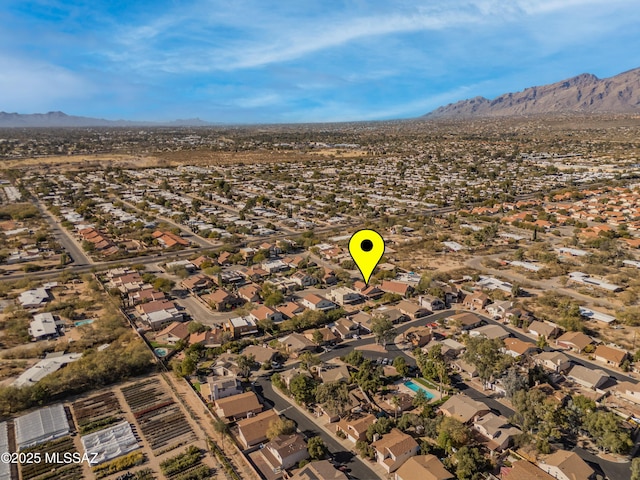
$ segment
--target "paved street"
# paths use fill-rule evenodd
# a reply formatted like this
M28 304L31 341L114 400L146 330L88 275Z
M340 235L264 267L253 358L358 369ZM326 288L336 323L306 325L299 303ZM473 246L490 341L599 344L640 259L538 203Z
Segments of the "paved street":
M83 266L90 265L94 263L83 251L81 247L70 235L64 228L60 226L56 220L46 208L37 200L37 205L43 215L44 219L52 230L57 241L66 251L73 261L75 266Z
M350 475L358 479L365 480L379 478L377 474L362 460L353 452L347 450L334 438L312 421L289 402L273 391L273 387L269 379L265 377L261 377L257 382L256 388L256 392L264 398L266 402L279 412L284 411L284 415L296 422L299 430L303 432L307 437L320 436L329 450L339 462L347 465L351 470Z

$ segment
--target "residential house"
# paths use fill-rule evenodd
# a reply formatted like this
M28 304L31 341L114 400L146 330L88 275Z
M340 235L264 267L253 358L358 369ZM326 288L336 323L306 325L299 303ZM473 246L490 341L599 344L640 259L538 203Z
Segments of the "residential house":
M617 383L614 393L617 397L620 397L630 401L640 406L640 384L625 381Z
M507 311L513 307L513 302L509 301L498 301L493 303L486 306L486 311L495 319L499 319L504 318Z
M338 382L344 382L349 383L351 376L348 367L345 365L341 365L330 368L323 367L318 370L318 375L324 384Z
M217 259L218 264L223 266L227 266L231 265L230 258L231 258L233 254L227 251L222 251L224 252L221 252Z
M247 449L261 444L267 441L267 431L272 423L276 421L280 418L276 411L272 409L270 409L237 422L238 432L238 438L244 449Z
M291 280L297 285L304 288L315 285L318 281L316 278L310 275L303 271L298 271L291 276Z
M269 320L275 323L281 322L283 319L282 313L267 306L262 305L250 311L249 315L256 323L265 320Z
M350 319L358 326L358 328L370 333L372 330L372 316L365 312L359 312Z
M23 308L28 309L34 309L43 307L45 304L51 300L49 289L42 287L33 289L22 292L18 297L18 301Z
M275 307L282 314L284 318L289 319L305 311L305 308L301 306L295 302L288 302L288 303Z
M237 293L240 298L248 302L256 303L261 301L260 293L261 289L258 285L252 283L242 287L238 289Z
M360 291L361 295L367 299L374 300L381 298L384 294L385 292L376 286L370 286L366 287Z
M567 375L569 379L589 389L598 389L608 382L610 378L608 374L602 370L598 369L588 368L581 365L574 365Z
M476 315L472 313L467 312L463 312L449 317L447 319L447 324L457 325L463 331L471 330L478 327L482 325L483 321Z
M31 337L36 340L42 340L54 338L59 335L59 322L56 322L55 318L52 313L48 312L40 313L34 315L29 327L28 332Z
M177 235L170 232L155 231L152 236L157 242L165 248L180 247L186 247L189 245L189 241Z
M399 295L406 298L412 295L414 291L414 289L410 284L389 280L384 280L380 286L381 290L387 293L391 293Z
M230 293L223 289L219 289L207 295L202 296L201 298L214 309L218 311L228 311L243 304L243 301L234 295Z
M228 420L239 420L261 412L263 408L254 392L247 392L235 395L220 399L215 401L217 415Z
M352 418L341 419L336 425L336 431L341 431L347 438L349 440L355 444L357 441L366 439L366 433L369 426L375 423L376 417L370 413L366 415Z
M477 377L478 375L477 367L474 365L467 362L463 359L457 359L451 364L454 369L461 373L465 373L471 378Z
M242 352L242 354L248 356L252 355L254 359L258 364L263 365L273 361L277 355L278 351L270 347L266 346L250 345L245 348Z
M336 308L336 305L332 302L326 299L315 294L307 294L301 301L302 305L312 310L317 311L327 311Z
M431 314L432 312L428 309L410 301L406 300L403 300L398 303L397 308L398 310L411 319L419 319Z
M493 324L489 324L470 330L469 332L470 336L483 336L489 339L505 339L510 336L510 333L502 327L498 325Z
M505 353L514 357L518 357L526 355L530 355L538 353L538 349L536 345L519 339L520 338L507 338L503 340L505 345L504 349Z
M456 477L447 471L442 463L435 455L429 454L425 455L417 455L410 458L403 463L395 473L395 480L452 480Z
M628 352L617 348L611 347L604 345L598 345L594 353L595 360L613 366L620 367L622 363L626 360L628 356Z
M463 301L463 307L472 310L482 310L487 306L491 299L483 292L478 290L471 294L466 296Z
M302 435L296 433L289 435L283 435L276 437L262 448L262 453L265 459L274 470L280 469L285 470L290 468L309 457L306 443Z
M204 274L196 274L185 279L181 282L182 286L192 293L196 293L211 288L214 284L211 278Z
M195 332L190 334L188 341L190 345L195 345L197 344L202 345L206 348L213 348L220 347L223 343L223 337L224 331L218 328L211 330L205 330L201 332Z
M282 372L281 377L288 389L290 387L290 383L296 376L302 375L312 379L312 376L310 372L306 370L299 368L292 368Z
M383 437L371 445L375 451L376 460L388 474L393 472L399 468L403 463L411 457L417 455L419 448L418 443L409 435L402 432L398 428L393 428L390 432L382 436Z
M395 324L404 322L410 319L409 317L396 308L390 308L386 306L383 306L374 311L374 316L381 316L386 318L390 321Z
M497 415L493 413L488 413L477 418L473 424L474 429L489 440L487 447L492 451L503 451L511 446L515 437L522 434L521 430L509 424L509 422L505 417Z
M298 333L292 333L283 338L279 338L278 341L283 344L287 353L295 357L305 351L315 351L317 347L315 343L303 335Z
M416 327L411 327L404 332L404 338L411 343L414 348L417 347L419 348L424 346L430 342L432 338L432 331L430 327L426 327L414 326Z
M587 346L593 344L593 340L588 336L581 332L566 332L561 336L556 339L556 345L573 351L579 353L583 351Z
M243 317L238 317L232 318L225 324L225 328L233 334L234 338L238 338L242 336L254 334L258 332L257 326L255 321L253 317L249 316L245 316Z
M347 480L348 478L344 472L337 470L331 462L327 460L321 460L309 463L299 470L291 478L291 480Z
M137 305L136 309L142 321L148 324L152 329L157 330L170 323L183 320L183 313L179 310L177 306L173 301L163 300L158 300Z
M323 270L324 272L322 278L322 283L326 285L333 285L339 282L333 270L326 267L324 267Z
M174 345L180 341L189 338L189 333L188 328L189 322L184 323L182 322L173 322L166 327L155 336L155 341L162 344Z
M138 304L152 301L165 300L166 296L164 292L158 291L152 288L145 288L135 291L131 291L127 294L131 305L138 305Z
M351 304L359 302L361 298L360 294L358 292L347 287L338 287L329 291L328 295L331 300L336 303L342 306Z
M333 327L333 331L336 335L342 339L346 339L351 338L358 333L358 328L357 324L348 318L342 318L335 322Z
M340 339L333 331L326 327L321 328L305 330L302 334L309 340L315 343L317 342L314 338L316 331L319 331L322 336L322 340L320 343L321 345L330 344L334 344Z
M238 395L242 393L242 386L237 376L233 375L227 376L211 376L207 378L207 383L209 387L210 395L210 401L213 402L225 398Z
M558 450L538 463L538 467L549 474L556 479L561 480L593 480L596 475L595 471L575 452L563 450Z
M567 371L571 366L571 361L569 357L560 352L546 352L546 351L533 356L534 363L541 366L547 370L557 373L562 373Z
M423 295L418 297L418 303L421 307L426 308L431 311L436 311L443 310L447 307L445 303L442 299L429 295Z
M543 337L543 335L545 339L550 339L555 337L559 333L559 328L555 325L545 322L538 321L536 320L529 324L528 331L537 338Z
M464 394L459 394L450 397L444 404L440 406L440 411L445 415L456 419L463 423L467 423L473 421L478 417L490 413L490 408L483 403L472 399Z
M511 467L501 467L500 480L556 480L551 476L534 465L525 460L514 461Z
M200 269L205 268L202 266L209 266L214 265L216 264L216 260L208 256L202 255L201 256L191 261L191 262L196 268Z

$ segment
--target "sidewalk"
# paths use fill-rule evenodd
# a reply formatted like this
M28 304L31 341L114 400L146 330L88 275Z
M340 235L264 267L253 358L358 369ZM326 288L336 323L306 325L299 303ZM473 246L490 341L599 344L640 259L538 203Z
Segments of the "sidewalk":
M346 439L342 439L335 434L335 428L331 429L326 425L333 425L330 423L321 423L317 417L308 412L308 410L300 406L276 387L274 387L273 391L284 400L303 414L317 426L321 429L334 440L338 442L343 447L345 451L349 451L357 455L355 448L355 444ZM387 479L388 475L384 469L378 464L358 456L358 458L379 476L378 478Z

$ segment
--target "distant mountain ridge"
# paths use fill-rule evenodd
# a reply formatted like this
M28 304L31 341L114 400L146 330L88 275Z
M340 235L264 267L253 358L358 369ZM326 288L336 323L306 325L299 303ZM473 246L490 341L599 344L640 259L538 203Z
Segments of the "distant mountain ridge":
M490 117L567 113L640 113L640 67L609 78L601 79L592 74L586 73L552 84L527 88L520 92L503 94L492 100L479 96L440 107L423 117L428 118L445 118Z
M27 114L11 113L0 111L0 127L50 127L54 128L59 127L102 127L135 126L206 126L213 125L198 118L190 119L181 119L168 122L150 122L117 120L115 121L88 117L68 115L60 111L54 111L46 113Z

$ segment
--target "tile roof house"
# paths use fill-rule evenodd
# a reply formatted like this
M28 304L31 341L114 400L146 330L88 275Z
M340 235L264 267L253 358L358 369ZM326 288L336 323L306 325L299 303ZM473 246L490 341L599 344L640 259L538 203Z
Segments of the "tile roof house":
M442 310L446 308L446 304L442 299L429 295L423 295L418 297L418 304L423 307L428 309L433 312L434 311Z
M516 357L538 353L538 349L536 345L532 343L521 340L518 338L507 338L503 340L505 347L504 349L507 354L513 356L511 357Z
M505 417L496 415L492 413L488 413L476 419L473 424L474 429L481 433L485 437L489 440L487 447L493 451L502 451L510 447L515 437L522 434L521 430L509 424L509 422Z
M310 293L305 296L301 301L302 305L312 310L317 311L325 311L330 310L336 308L336 305L332 302L326 299L315 294Z
M283 338L279 338L278 341L283 344L288 354L297 355L305 351L315 351L317 347L313 342L308 339L303 335L298 333L293 333Z
M264 364L273 360L278 353L278 351L272 348L264 346L252 345L248 345L242 352L242 354L248 356L253 355L255 361L260 364Z
M165 344L174 345L180 341L185 339L189 337L189 333L188 328L189 322L173 322L166 327L156 335L155 340L156 342Z
M598 369L588 368L581 365L574 365L567 375L569 379L589 389L597 389L604 385L608 381L610 377L605 371Z
M594 353L595 360L606 364L618 367L623 363L628 356L628 352L617 348L611 347L604 345L598 345Z
M211 278L204 274L196 274L185 279L181 281L182 286L191 292L197 292L211 288L214 284Z
M510 333L502 327L498 325L493 324L489 324L473 329L469 332L470 336L483 336L489 339L505 339L509 337Z
M227 311L235 307L242 305L243 301L232 294L223 289L219 289L214 292L208 294L201 297L208 304L214 309L218 311Z
M559 330L557 326L544 322L538 321L536 320L529 324L528 328L528 332L535 336L537 338L543 336L547 339L554 338L558 334Z
M254 392L247 392L216 400L216 412L218 416L223 417L229 420L237 420L246 418L251 414L256 414L261 412L263 408Z
M223 330L216 328L212 330L206 330L202 332L197 333L197 332L192 333L189 337L189 345L194 345L199 344L204 346L207 348L213 348L221 346L223 342Z
M640 384L633 383L626 381L617 383L616 387L614 391L614 395L624 398L636 404L640 405Z
M355 444L357 441L365 439L367 430L369 426L375 423L376 417L370 414L369 414L355 418L341 419L336 425L336 431L340 431L344 433L349 440Z
M412 319L418 319L426 316L431 314L431 310L428 309L413 302L406 300L401 300L396 307L398 310Z
M284 469L288 469L309 457L306 443L302 435L297 433L290 435L283 435L276 437L262 448L262 454L270 465L275 469L279 468Z
M322 336L321 344L333 344L340 340L339 338L333 331L326 327L319 328L306 330L302 333L307 339L315 343L314 336L316 331L319 331Z
M276 323L282 321L283 319L282 313L269 307L265 305L261 305L256 308L252 310L249 314L254 320L256 322L264 320L270 320Z
M463 301L463 306L470 310L479 310L484 309L486 305L490 302L490 298L483 292L478 290L471 294L466 296Z
M232 396L239 395L242 391L242 386L236 375L229 375L227 376L211 376L207 378L207 383L209 387L210 396L209 401L215 401Z
M403 463L411 457L416 455L420 447L413 437L402 432L395 427L388 433L383 435L381 439L371 444L375 451L376 460L383 468L387 473L391 473L398 469Z
M254 302L252 303L259 302L261 299L258 293L262 290L258 285L254 284L248 284L238 289L238 296L244 300L248 302Z
M434 455L429 454L427 455L419 455L411 457L395 472L395 480L452 480L456 478L448 471L447 471L441 461Z
M553 454L538 462L538 467L542 470L548 473L553 477L559 480L591 480L595 478L596 473L583 459L574 452L563 450L558 450Z
M305 311L305 308L294 302L288 302L288 303L276 307L276 311L277 310L282 313L283 317L287 319L293 318L295 316Z
M387 293L392 293L400 295L405 298L411 296L414 290L412 286L406 283L389 280L383 280L383 281L379 288L383 291Z
M321 460L312 462L306 465L292 476L290 480L347 480L348 478L345 473L336 469L330 461L326 460Z
M569 357L560 352L546 352L546 351L533 356L534 363L541 366L546 369L558 373L567 371L571 366L571 361Z
M501 467L501 471L500 476L501 480L556 480L552 476L525 460L514 461L511 467Z
M556 339L556 345L579 353L587 346L593 344L593 340L588 336L581 332L567 332Z
M238 438L245 449L255 446L267 441L267 431L271 423L278 420L280 418L276 411L272 409L269 409L254 416L241 420L237 422L238 432Z
M331 368L320 368L318 372L318 376L322 381L322 383L327 383L342 382L350 383L351 376L347 366L345 365L341 365Z
M481 326L483 322L478 316L472 313L466 312L453 315L447 318L447 324L459 325L463 331L472 329Z
M440 406L440 411L445 415L465 423L469 422L475 419L476 417L490 413L490 408L483 403L472 399L464 394L452 395L445 403Z

